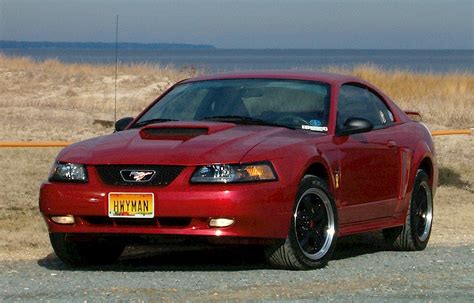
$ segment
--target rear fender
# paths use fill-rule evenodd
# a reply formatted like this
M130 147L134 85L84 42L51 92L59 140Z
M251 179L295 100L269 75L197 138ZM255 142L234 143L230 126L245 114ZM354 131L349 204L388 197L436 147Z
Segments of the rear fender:
M429 175L430 179L430 183L434 197L438 184L438 172L436 160L434 154L434 150L425 142L420 141L417 146L413 154L413 157L411 162L410 177L408 183L408 187L407 192L411 193L413 190L414 182L416 175L417 170L421 167L422 163L425 159L429 159L431 163L431 171L426 171Z

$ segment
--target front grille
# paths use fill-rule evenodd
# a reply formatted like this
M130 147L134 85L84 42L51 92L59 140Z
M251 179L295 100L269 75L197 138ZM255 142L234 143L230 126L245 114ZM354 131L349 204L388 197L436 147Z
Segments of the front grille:
M192 218L186 217L173 217L143 218L111 218L104 216L85 216L80 218L85 222L90 225L115 226L146 226L168 228L175 228L186 227L191 224Z
M185 227L191 224L191 218L185 217L161 217L163 218L158 218L158 220L159 224L163 227Z
M105 184L119 186L165 186L172 182L182 171L185 167L181 166L175 166L153 165L99 165L95 167L101 179ZM155 173L151 180L144 182L128 182L123 180L121 173L122 170L155 171Z

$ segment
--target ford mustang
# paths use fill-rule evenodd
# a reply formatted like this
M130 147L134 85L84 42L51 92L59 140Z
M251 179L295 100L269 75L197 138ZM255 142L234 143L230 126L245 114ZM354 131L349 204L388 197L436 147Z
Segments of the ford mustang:
M126 246L137 242L180 243L187 246L200 241L213 245L239 245L252 244L264 248L266 259L275 267L294 269L311 269L325 266L330 259L339 237L372 231L382 231L385 238L396 249L412 251L425 249L430 236L433 217L433 202L438 176L433 143L430 133L424 124L412 120L381 91L372 85L355 77L334 74L293 72L249 72L196 77L179 82L164 93L135 118L123 118L116 122L114 133L72 144L61 151L55 161L47 181L41 184L39 206L47 224L53 249L62 261L73 266L110 263L118 259Z

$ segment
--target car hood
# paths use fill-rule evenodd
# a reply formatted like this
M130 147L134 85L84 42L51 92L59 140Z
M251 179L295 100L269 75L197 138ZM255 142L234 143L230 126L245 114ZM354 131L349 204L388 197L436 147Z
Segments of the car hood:
M166 122L147 126L141 129L133 129L91 139L76 143L64 149L58 157L58 161L87 164L91 165L104 164L162 164L185 165L196 165L214 163L238 163L253 148L260 143L272 137L294 137L295 130L278 127L247 125L238 125L231 123L209 122Z

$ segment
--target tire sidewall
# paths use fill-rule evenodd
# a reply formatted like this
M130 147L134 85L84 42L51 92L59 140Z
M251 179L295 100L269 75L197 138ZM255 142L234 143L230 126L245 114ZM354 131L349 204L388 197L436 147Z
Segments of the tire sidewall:
M311 175L306 175L302 180L299 187L294 204L293 209L290 229L289 230L288 240L296 258L306 268L318 268L326 265L332 256L337 242L338 224L337 208L331 194L328 189L327 184L319 178ZM316 188L323 191L329 199L334 216L335 233L332 239L332 242L328 250L324 256L315 260L308 258L301 250L296 236L295 225L295 218L294 214L298 205L298 202L301 197L307 190L312 188Z
M417 250L423 250L427 245L429 241L431 234L433 222L433 217L430 225L428 234L427 238L423 241L421 241L414 226L412 225L415 219L415 213L414 208L415 200L423 182L426 182L427 188L430 192L427 198L429 203L431 204L432 212L432 216L434 211L433 208L433 199L432 190L429 182L429 178L425 171L421 170L418 170L415 179L412 195L410 202L409 213L410 233L411 239L412 237L413 244Z

